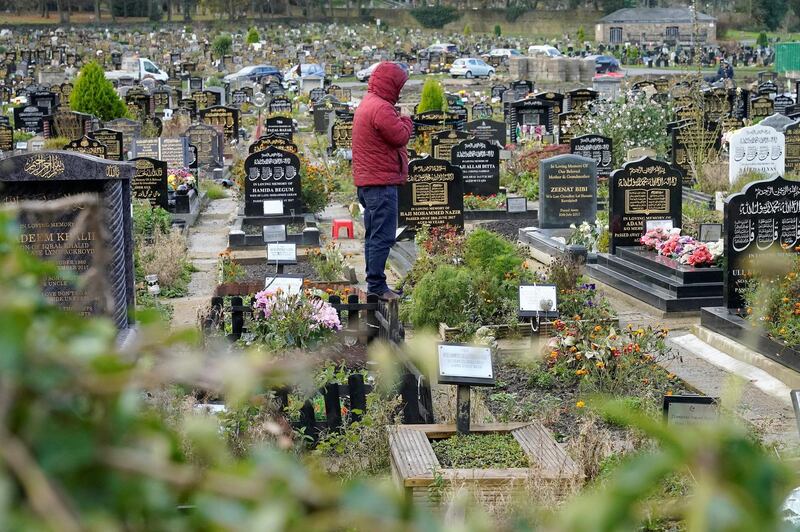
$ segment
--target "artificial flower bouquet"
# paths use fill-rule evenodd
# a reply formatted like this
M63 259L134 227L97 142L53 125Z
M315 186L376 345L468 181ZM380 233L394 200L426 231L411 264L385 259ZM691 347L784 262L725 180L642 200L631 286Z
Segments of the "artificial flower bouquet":
M689 235L681 235L681 228L667 229L663 228L656 228L646 232L640 239L640 243L648 249L654 251L663 256L671 258L682 264L697 267L712 267L722 255L722 242L701 243Z

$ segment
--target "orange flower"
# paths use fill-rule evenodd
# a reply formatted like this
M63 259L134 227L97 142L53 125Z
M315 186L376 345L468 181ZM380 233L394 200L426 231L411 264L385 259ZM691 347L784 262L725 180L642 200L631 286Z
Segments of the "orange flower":
M576 408L581 409L585 407L585 402L581 400L580 400L576 402Z
M672 390L668 390L665 394L665 395L670 396L674 395L673 394Z
M575 374L578 376L582 376L588 374L588 370L581 368L582 369L576 370Z

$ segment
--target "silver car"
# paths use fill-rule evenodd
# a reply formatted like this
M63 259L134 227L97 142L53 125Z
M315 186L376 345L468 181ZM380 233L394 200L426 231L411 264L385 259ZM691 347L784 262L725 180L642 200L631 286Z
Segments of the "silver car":
M452 77L457 77L462 76L468 79L476 77L484 77L489 78L495 76L495 69L481 59L475 58L462 58L455 60L449 72Z

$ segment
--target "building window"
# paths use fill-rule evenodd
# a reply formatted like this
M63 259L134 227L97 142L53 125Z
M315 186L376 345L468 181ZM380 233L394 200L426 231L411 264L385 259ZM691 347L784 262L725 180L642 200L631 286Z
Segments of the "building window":
M621 43L623 41L622 32L622 27L610 27L610 42L614 44Z
M679 36L679 27L677 26L669 26L667 27L666 28L666 38L669 39L675 39L677 40Z

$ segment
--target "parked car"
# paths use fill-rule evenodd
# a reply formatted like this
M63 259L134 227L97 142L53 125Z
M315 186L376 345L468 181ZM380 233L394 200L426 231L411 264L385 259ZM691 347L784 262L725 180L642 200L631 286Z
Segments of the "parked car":
M455 60L449 72L452 77L464 76L465 78L484 77L488 78L493 77L496 70L481 59L473 58L461 58L456 60Z
M121 70L112 70L104 72L106 79L113 80L130 79L136 81L151 78L159 81L166 82L169 77L167 73L162 70L149 59L131 56L123 58Z
M437 43L432 45L425 49L428 53L436 53L454 55L458 55L459 51L458 47L452 43Z
M246 81L260 82L271 77L276 79L280 82L283 81L283 76L277 67L269 65L254 65L245 67L234 73L227 75L223 78L225 82Z
M283 79L288 82L296 82L301 78L314 77L325 78L325 71L322 65L314 63L305 63L307 64L295 65L283 73Z
M598 74L603 74L611 72L617 72L620 68L620 64L618 60L612 56L604 55L591 55L586 58L594 59L596 72Z
M357 71L355 75L359 82L367 82L374 71L381 62L377 62L364 69ZM409 67L407 63L399 62L393 62L400 66L409 74Z
M548 45L533 45L528 47L528 55L545 55L549 57L561 57L563 54L556 48L552 46Z
M481 55L485 58L496 57L509 58L513 56L522 56L522 54L519 50L510 48L496 48L489 51L489 52Z

